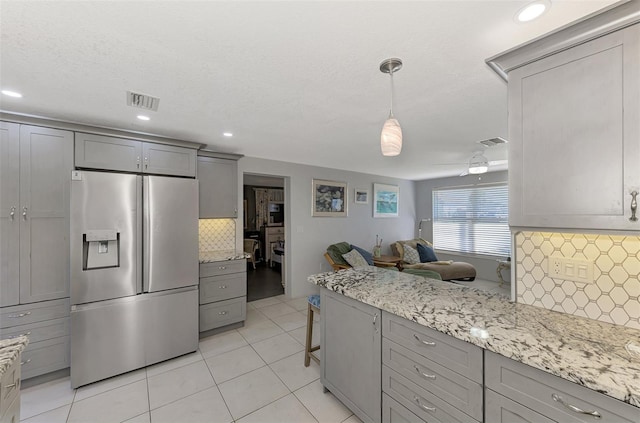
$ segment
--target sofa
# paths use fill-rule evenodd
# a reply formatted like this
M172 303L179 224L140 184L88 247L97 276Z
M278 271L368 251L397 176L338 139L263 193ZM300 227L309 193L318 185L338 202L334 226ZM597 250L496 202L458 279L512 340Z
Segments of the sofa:
M448 281L452 280L465 281L471 281L475 280L476 274L476 269L472 264L464 262L452 261L440 261L416 263L409 263L405 261L404 252L404 245L409 245L415 249L419 243L433 248L431 243L421 238L414 238L416 239L398 241L391 244L391 249L394 255L403 259L403 269L411 269L428 270L436 272L441 276L442 280Z

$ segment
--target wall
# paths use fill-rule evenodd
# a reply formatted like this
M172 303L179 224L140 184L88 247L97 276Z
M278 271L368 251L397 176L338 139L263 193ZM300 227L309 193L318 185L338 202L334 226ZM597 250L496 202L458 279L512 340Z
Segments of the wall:
M507 171L500 171L498 172L491 172L480 175L469 175L462 177L452 177L435 179L420 181L416 182L416 190L417 206L416 211L417 219L415 225L415 236L418 236L418 224L420 219L425 219L422 225L422 238L432 242L433 236L432 225L431 221L432 217L432 191L437 188L446 187L463 186L467 186L485 183L508 182L508 176ZM497 266L497 260L502 257L492 257L474 256L459 254L455 254L437 251L438 258L442 260L447 260L466 261L476 266L477 278L493 281L498 281L498 277L496 272ZM505 281L509 282L511 277L508 271L503 271L502 274Z
M238 192L242 192L243 173L271 175L285 178L285 213L287 217L285 224L286 239L285 252L285 264L286 296L297 297L317 292L317 288L306 281L309 275L332 270L322 255L329 244L346 241L370 250L374 247L377 233L384 239L383 254L390 254L389 243L396 240L413 238L415 229L415 183L411 181L340 170L248 157L242 157L238 163ZM348 188L347 217L311 217L313 178L347 182ZM399 218L373 218L373 206L370 198L368 205L355 205L354 200L354 188L366 188L372 195L374 182L399 185ZM236 237L238 244L243 240L242 228L238 224ZM240 198L239 209L243 206Z
M516 252L515 258L516 290L517 302L528 304L561 312L640 329L640 259L640 237L634 236L533 232L523 231L515 234ZM552 278L548 275L548 256L559 256L592 261L594 265L594 283L584 283Z

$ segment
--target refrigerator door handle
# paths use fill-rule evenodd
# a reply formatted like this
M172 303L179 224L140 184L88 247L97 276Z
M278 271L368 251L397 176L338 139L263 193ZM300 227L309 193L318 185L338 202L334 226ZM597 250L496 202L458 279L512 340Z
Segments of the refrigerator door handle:
M143 293L143 265L142 261L143 253L143 214L142 210L143 200L143 183L142 176L136 176L136 217L135 215L136 223L136 229L135 233L136 239L136 285L137 293Z
M143 259L143 292L149 292L150 270L150 257L151 255L150 232L149 195L149 176L142 176L143 183L142 184L143 217L142 234L142 238L144 241L145 250L142 255Z

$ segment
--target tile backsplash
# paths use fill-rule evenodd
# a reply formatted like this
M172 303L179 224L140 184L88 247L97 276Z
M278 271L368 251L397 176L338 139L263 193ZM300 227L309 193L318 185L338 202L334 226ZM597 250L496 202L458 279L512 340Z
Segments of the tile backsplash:
M199 251L235 250L236 246L236 219L199 219Z
M536 232L523 231L516 234L516 298L517 302L634 328L640 329L640 237L634 236ZM593 283L583 283L549 277L548 269L549 256L558 256L593 261Z

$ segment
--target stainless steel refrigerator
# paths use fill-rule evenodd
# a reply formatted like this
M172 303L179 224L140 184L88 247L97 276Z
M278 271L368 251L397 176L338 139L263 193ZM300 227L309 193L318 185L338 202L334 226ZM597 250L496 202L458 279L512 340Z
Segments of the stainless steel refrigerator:
M100 172L73 171L71 192L71 384L73 388L175 357L196 350L198 346L198 181L193 179Z

